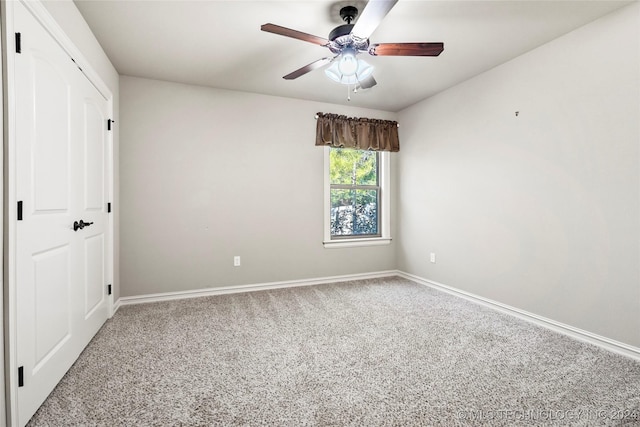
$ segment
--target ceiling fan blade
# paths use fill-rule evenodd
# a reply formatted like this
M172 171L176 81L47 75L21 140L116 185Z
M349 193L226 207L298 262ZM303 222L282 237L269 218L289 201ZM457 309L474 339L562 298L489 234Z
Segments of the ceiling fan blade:
M261 30L264 31L297 39L322 46L326 46L329 42L327 39L302 32L284 27L269 23L261 25Z
M371 45L369 49L369 53L374 56L438 56L444 49L444 44L441 42L435 42L431 43L384 43Z
M283 78L287 80L292 80L297 78L305 74L323 66L333 61L334 58L323 58L313 62L283 77Z
M361 39L368 39L391 9L394 7L398 0L370 0L365 7L361 15L356 22L351 32L351 34Z
M370 76L365 79L359 82L359 88L364 89L368 89L376 85L378 83L377 82L373 76Z

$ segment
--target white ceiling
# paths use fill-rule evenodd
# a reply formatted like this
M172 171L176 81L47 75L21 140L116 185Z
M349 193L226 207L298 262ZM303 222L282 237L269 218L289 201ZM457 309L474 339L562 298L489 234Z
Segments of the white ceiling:
M374 75L379 84L367 91L357 93L347 102L347 87L328 80L322 70L316 70L295 80L285 81L282 76L318 59L331 55L328 49L298 40L260 31L261 24L272 23L326 38L331 30L341 23L336 4L363 4L363 1L285 0L253 1L183 1L113 1L75 0L77 6L115 67L120 74L213 87L394 111L398 111L458 83L507 61L631 2L629 1L557 1L527 1L521 0L499 1L436 1L400 0L369 39L372 43L395 42L444 42L444 52L437 57L365 57L375 68Z

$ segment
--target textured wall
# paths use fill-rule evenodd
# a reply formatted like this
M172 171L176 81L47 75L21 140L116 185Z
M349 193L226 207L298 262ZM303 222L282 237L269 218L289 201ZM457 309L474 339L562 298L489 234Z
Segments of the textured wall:
M193 86L123 76L120 81L121 95L121 240L121 295L126 296L377 271L396 268L395 245L326 250L323 246L323 149L315 146L315 113L319 111L395 120L393 113L336 106L305 101ZM242 267L233 267L234 255L241 255Z
M640 222L639 101L640 97L639 16L637 3L613 13L496 68L400 112L403 140L399 160L399 233L398 262L401 270L622 342L640 347ZM437 263L429 263L429 252L436 252Z

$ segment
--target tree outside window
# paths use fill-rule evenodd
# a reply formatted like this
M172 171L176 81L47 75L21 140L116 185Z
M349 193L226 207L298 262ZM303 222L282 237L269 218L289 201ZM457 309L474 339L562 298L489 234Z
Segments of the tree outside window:
M379 213L380 209L379 153L372 151L338 148L330 148L330 224L331 238L343 238L351 236L364 237L380 237Z

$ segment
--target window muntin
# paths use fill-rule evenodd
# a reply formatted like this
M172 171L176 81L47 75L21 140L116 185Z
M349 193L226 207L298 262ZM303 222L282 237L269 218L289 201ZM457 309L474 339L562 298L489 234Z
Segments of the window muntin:
M381 209L380 164L380 154L374 151L370 151L340 148L330 148L329 158L330 236L331 240L355 238L381 237L380 216Z

